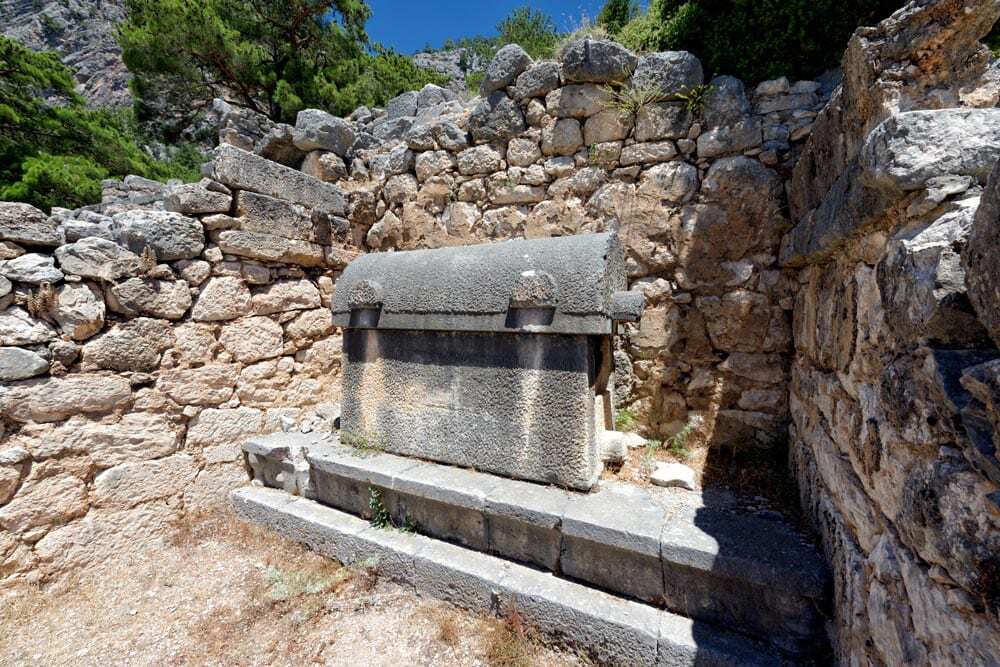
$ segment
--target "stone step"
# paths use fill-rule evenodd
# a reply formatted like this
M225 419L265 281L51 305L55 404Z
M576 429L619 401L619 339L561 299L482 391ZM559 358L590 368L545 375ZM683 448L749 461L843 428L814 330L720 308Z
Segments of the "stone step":
M264 526L344 564L374 563L381 575L428 595L478 613L502 615L515 609L525 621L553 640L588 653L601 665L677 667L698 665L755 667L791 664L772 650L704 622L696 621L634 601L624 599L510 561L417 534L373 527L363 519L275 488L246 487L232 492L233 509L242 520Z
M420 533L544 569L569 579L668 609L684 616L731 628L768 642L788 654L802 657L817 656L827 649L822 610L827 607L828 573L817 550L785 523L736 511L725 496L606 483L595 494L574 492L384 453L359 450L297 434L278 434L252 440L244 446L256 479L363 518L371 517L371 488L381 489L383 503L397 525L413 524Z

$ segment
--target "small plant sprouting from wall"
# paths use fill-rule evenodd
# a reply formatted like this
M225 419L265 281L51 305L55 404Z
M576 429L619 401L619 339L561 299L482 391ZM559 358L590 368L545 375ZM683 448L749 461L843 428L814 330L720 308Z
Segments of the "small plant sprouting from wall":
M633 431L636 424L636 419L635 415L630 409L625 408L618 411L615 416L615 428L619 431Z
M674 94L674 99L683 102L687 110L694 116L700 118L706 105L708 94L712 91L712 87L709 83L686 87L679 92Z
M31 316L37 319L47 320L51 319L50 314L57 304L57 296L51 284L46 282L41 284L37 291L32 292L27 296L26 303L27 310Z
M665 97L656 86L640 87L627 86L617 89L605 85L604 90L609 94L610 98L606 103L606 107L632 115L636 114L647 105L665 101Z
M700 428L702 422L700 416L691 416L680 431L676 434L668 439L667 444L667 450L676 457L682 460L686 460L690 458L691 452L689 447L691 438L697 434Z
M340 439L341 443L353 449L359 456L366 456L385 451L384 446L379 442L377 438L371 435L345 432L342 432Z
M144 247L140 256L140 272L144 275L149 275L155 271L157 264L157 257L155 251L152 247L148 245Z
M392 518L391 514L384 503L382 490L376 487L372 486L369 491L369 508L372 514L370 520L370 524L376 528L385 529L393 529L403 532L410 533L415 532L416 526L411 517L407 514L401 523L397 524Z

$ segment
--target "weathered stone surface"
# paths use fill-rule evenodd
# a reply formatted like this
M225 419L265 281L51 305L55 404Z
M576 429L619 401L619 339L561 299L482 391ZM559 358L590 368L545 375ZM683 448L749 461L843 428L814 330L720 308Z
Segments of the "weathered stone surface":
M399 174L405 174L413 171L415 160L415 153L405 146L398 146L385 153L379 154L372 158L371 163L372 171L376 174L388 177Z
M76 242L61 246L54 251L63 273L106 281L115 281L141 272L141 263L139 257L134 253L112 241L96 237L87 237Z
M980 320L989 332L994 342L1000 347L1000 259L996 250L1000 247L1000 166L995 166L984 191L972 225L962 259L969 297Z
M508 163L512 166L528 166L539 160L542 156L538 142L523 138L517 138L511 140L508 145L507 152L507 157Z
M251 295L249 290L240 279L233 277L214 277L203 287L194 304L191 315L195 321L215 321L235 319L249 313L251 306Z
M227 253L264 261L290 263L305 266L321 266L324 262L323 247L315 243L263 233L238 230L227 230L220 233L217 241L220 249Z
M418 111L430 108L440 104L453 101L457 99L456 93L446 88L443 88L437 85L428 83L419 91L416 104L416 110Z
M63 475L39 480L32 484L26 485L16 497L6 505L0 508L0 528L15 533L23 533L33 529L47 529L83 515L87 510L87 491L83 481L70 475Z
M120 371L152 372L158 368L161 354L172 346L174 341L172 326L167 321L147 318L139 318L121 323L95 338L84 346L82 352L84 367Z
M697 138L697 150L700 157L709 158L738 153L762 145L762 135L760 123L757 119L748 119L733 125L725 125L704 132Z
M32 318L27 311L21 308L14 306L0 312L0 345L11 346L31 345L45 343L56 337L56 333L48 323Z
M25 379L39 375L48 371L49 363L45 358L27 349L15 347L0 347L0 381L11 381Z
M219 337L220 342L238 361L249 363L282 355L283 346L283 336L282 327L276 322L267 317L256 316L244 318L223 327Z
M259 433L263 427L263 414L260 410L244 407L232 409L219 409L209 408L202 411L190 424L187 439L189 446L200 447L225 444L239 443Z
M93 488L93 501L96 507L130 508L139 504L178 495L193 481L197 471L195 460L187 454L177 454L163 459L125 463L109 469L101 473L95 478Z
M541 151L546 155L572 156L584 145L580 122L573 118L560 118L556 122L542 129Z
M317 243L329 243L329 226L313 220L313 216L308 209L301 205L251 192L240 192L237 196L236 209L241 230Z
M700 61L691 53L683 51L669 51L645 54L639 58L631 78L631 87L638 89L657 89L661 95L668 96L683 92L703 83L704 75Z
M584 127L584 143L588 146L600 143L623 140L627 137L632 130L634 119L632 114L614 109L606 109L586 119Z
M693 490L697 487L696 474L694 470L690 467L681 463L665 462L659 462L656 466L650 476L650 482L656 486L671 487L677 487L689 490Z
M0 413L16 421L54 422L62 420L79 413L106 413L126 407L132 396L131 388L126 378L110 375L84 374L74 374L61 378L49 378L37 380L28 380L18 384L0 388Z
M116 312L131 316L143 315L170 320L180 320L191 306L192 298L188 284L185 280L167 281L145 278L132 278L109 288L109 307Z
M660 201L675 204L685 203L691 200L699 189L698 169L692 165L682 161L676 160L671 162L655 165L642 173L637 191L637 195L650 197Z
M87 283L65 283L56 290L56 301L50 313L64 334L76 341L84 340L96 334L103 328L106 310L105 302L97 288Z
M886 323L894 336L911 344L928 338L936 344L951 347L965 347L983 344L988 335L970 305L966 292L966 276L961 264L961 258L955 248L965 244L976 208L974 199L969 205L946 214L919 230L906 229L889 241L885 259L879 264L877 273Z
M198 257L204 249L205 245L204 229L198 220L172 212L149 210L132 210L114 216L114 223L119 230L123 242L135 253L140 254L148 247L154 251L159 261L171 261Z
M64 276L63 272L56 268L53 256L31 253L13 259L0 262L0 274L9 280L37 285L43 283L56 283L62 280Z
M498 90L483 98L473 109L468 121L470 132L474 140L478 142L501 141L515 136L524 131L526 126L522 112L516 103L502 91Z
M94 421L82 416L76 416L56 428L30 440L27 446L36 460L75 455L87 455L97 468L104 469L128 462L160 458L176 452L180 441L181 430L164 415L139 412L131 412L123 415L120 421L109 423Z
M269 160L294 168L300 165L305 153L294 145L294 127L283 123L277 124L255 143L254 149L255 153Z
M710 83L711 88L706 96L703 118L706 127L710 129L729 126L734 126L749 120L751 109L742 81L731 76L724 76L715 77Z
M301 171L320 180L331 183L346 179L349 173L347 166L342 158L330 151L317 150L309 153L302 162Z
M417 102L419 95L419 91L406 91L391 99L386 104L386 117L392 119L409 116L415 116L417 108Z
M319 180L300 172L231 146L221 145L216 151L212 169L215 178L229 187L240 190L250 190L337 215L344 215L346 211L346 200L342 191L334 185Z
M460 173L464 175L491 173L500 169L502 157L496 149L489 145L481 145L464 150L457 155L457 165Z
M519 75L526 70L531 63L531 58L521 47L515 44L510 44L499 49L491 62L486 68L481 86L481 91L485 96L495 91L503 89L513 84Z
M316 286L307 279L295 281L280 281L263 288L254 290L252 301L253 312L257 315L266 315L297 310L311 309L320 307L321 303L320 293Z
M542 61L532 65L517 77L513 90L514 99L521 100L534 97L543 97L560 86L560 63L549 61Z
M296 147L303 151L324 150L331 151L342 157L346 155L354 143L355 139L354 131L350 123L340 118L335 117L325 111L314 109L304 109L297 114L293 136L293 140Z
M671 159L677 155L676 145L671 141L661 141L659 142L639 143L624 147L621 152L620 161L621 165L625 166L637 164L647 164L657 162L664 162Z
M232 397L240 367L235 364L208 364L197 368L178 368L162 372L156 386L179 405L215 406L226 402Z
M442 151L430 151L419 154L416 159L415 166L416 177L421 182L425 181L434 176L451 170L455 168L457 164L455 157L448 151L440 150Z
M927 111L910 111L896 114L886 120L869 135L860 152L859 161L867 180L876 187L906 191L921 188L930 178L945 175L968 175L985 179L1000 157L1000 109L944 109Z
M32 246L44 246L51 247L58 246L64 243L64 237L57 220L48 216L38 209L28 204L12 202L0 202L0 240Z
M642 105L636 116L635 139L639 142L657 141L664 139L682 139L687 137L692 121L690 113L684 104L664 102Z
M333 325L330 312L325 309L316 309L301 313L291 322L285 328L286 333L290 339L300 341L318 339L333 332Z
M607 108L611 102L611 95L601 87L593 84L573 84L556 89L546 95L546 109L549 115L559 117L585 118L593 115Z
M562 72L563 80L568 83L584 83L588 82L601 83L621 82L628 78L636 68L639 61L635 55L616 42L608 40L584 38L567 45L561 54Z
M201 181L203 182L177 185L170 188L164 200L164 206L166 210L186 215L218 213L227 213L231 207L232 198L230 194L209 189L207 186L210 181Z

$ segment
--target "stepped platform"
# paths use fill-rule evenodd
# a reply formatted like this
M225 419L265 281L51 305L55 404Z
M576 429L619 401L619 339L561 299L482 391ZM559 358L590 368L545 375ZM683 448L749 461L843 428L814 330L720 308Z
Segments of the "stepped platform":
M536 587L554 597L542 604L569 605L555 616L559 622L616 626L617 621L585 616L589 611L621 614L635 622L626 629L636 644L626 650L598 633L588 640L586 627L539 627L596 655L621 650L620 664L792 664L821 657L827 648L822 610L828 605L829 575L820 556L807 539L783 522L742 512L727 494L707 494L606 483L597 492L581 493L378 452L363 451L299 434L277 434L252 440L243 447L255 478L271 489L243 489L233 499L241 516L277 530L345 563L377 553L382 562L402 565L406 584L471 609L497 611L497 603L517 604ZM419 552L431 560L445 553L454 567L468 567L484 576L467 592L452 590L470 575L436 570L435 581L411 576ZM417 535L370 527L372 488L381 491L381 502L396 525L414 526ZM514 581L531 586L515 590ZM363 533L365 549L356 544ZM451 599L455 594L476 599Z

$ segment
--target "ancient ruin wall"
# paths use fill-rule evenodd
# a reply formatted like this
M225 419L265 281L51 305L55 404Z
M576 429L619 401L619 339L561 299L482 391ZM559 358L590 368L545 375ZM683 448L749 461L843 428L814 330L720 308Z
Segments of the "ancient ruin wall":
M1000 306L997 201L999 181L987 178L1000 156L1000 124L994 72L979 41L1000 14L995 1L961 2L914 1L875 28L858 30L846 52L843 86L820 115L793 177L789 198L796 225L782 244L782 265L801 268L794 312L795 355L790 386L792 457L804 503L822 537L835 580L835 647L841 664L987 665L1000 657L1000 493L1000 469L996 457L1000 365L995 314Z
M164 535L172 521L224 500L227 489L245 482L236 447L251 434L282 428L329 430L338 412L341 338L330 326L328 307L336 276L356 253L616 230L626 243L630 286L646 294L646 313L638 325L625 328L616 355L620 407L632 410L644 435L663 438L698 417L714 441L778 443L788 421L786 381L790 357L794 270L778 268L778 243L788 227L783 183L829 92L816 82L770 81L749 92L733 77L716 78L701 105L702 67L689 53L634 55L609 42L569 49L562 62L532 63L518 47L506 47L488 69L482 98L465 102L434 86L395 98L385 110L359 109L346 121L318 111L304 111L293 129L217 102L222 143L201 184L164 187L134 177L106 184L104 204L75 211L55 210L51 217L24 205L0 204L0 414L4 427L0 462L0 578L12 581L54 575L102 557L108 550ZM612 88L626 88L658 86L664 99L632 113L616 105Z

